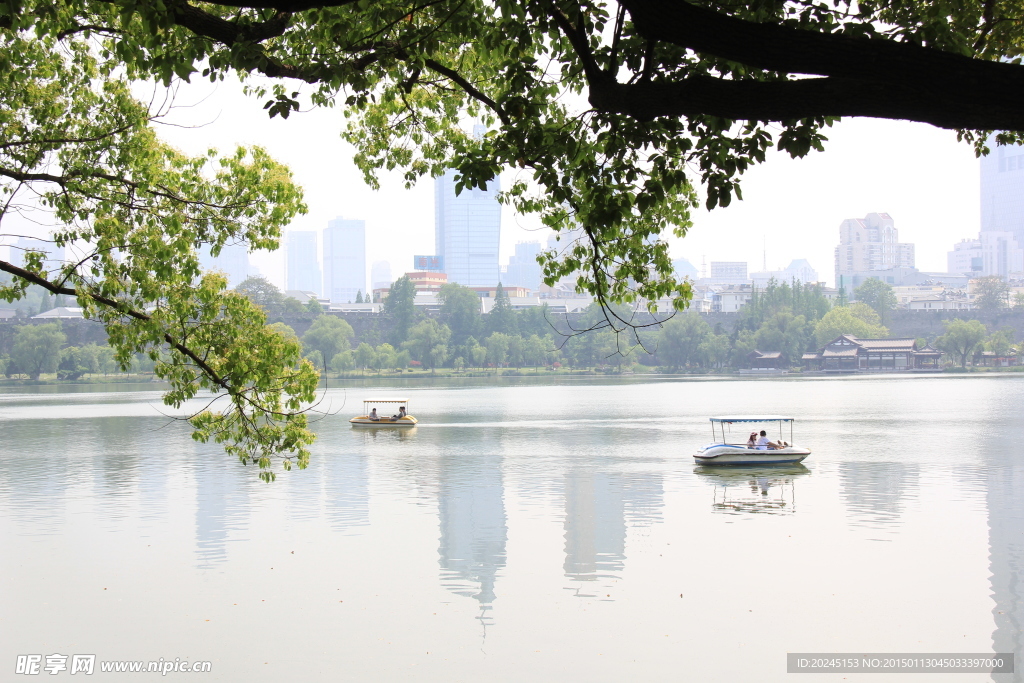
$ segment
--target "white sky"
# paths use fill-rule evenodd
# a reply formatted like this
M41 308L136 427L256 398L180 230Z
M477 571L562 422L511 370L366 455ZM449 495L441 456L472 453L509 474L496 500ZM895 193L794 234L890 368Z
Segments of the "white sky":
M669 238L673 258L686 257L699 268L702 260L747 261L750 272L761 269L764 248L769 269L785 267L793 258L807 258L824 281L833 281L833 253L841 220L877 211L892 215L902 241L915 243L918 269L945 271L947 251L961 238L976 237L979 227L979 165L969 145L957 142L955 133L920 124L861 119L846 121L829 130L826 151L796 161L778 153L746 174L743 189L745 199L725 209L696 212L693 228L686 239ZM381 191L371 191L352 162L353 150L339 139L343 121L339 109L293 113L288 120L269 119L259 100L244 97L238 84L198 82L180 89L171 121L188 127L158 126L159 135L187 153L199 153L211 145L229 153L235 144L261 145L290 168L304 190L309 213L296 219L290 229L321 231L334 216L367 220L367 270L377 260L390 261L393 277L412 269L412 255L434 253L433 181L428 179L412 190L404 190L399 174L382 177ZM516 216L508 207L503 214L501 263L506 264L516 242L547 238L533 218ZM253 262L270 280L283 287L283 259L280 253L254 255Z

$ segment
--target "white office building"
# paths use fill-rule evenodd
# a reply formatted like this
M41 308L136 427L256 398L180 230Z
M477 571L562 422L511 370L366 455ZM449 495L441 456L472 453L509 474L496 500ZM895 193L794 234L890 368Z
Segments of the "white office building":
M730 262L712 261L710 264L710 283L715 284L748 284L750 281L747 274L747 262Z
M867 279L876 277L892 285L900 285L907 274L916 272L914 244L900 243L893 219L886 213L869 213L864 219L845 219L840 226L840 243L835 250L835 266L836 286L845 288L849 294Z
M318 256L317 235L315 231L291 231L287 233L286 248L286 281L288 290L310 291L321 295L322 279Z
M366 277L365 232L365 221L338 217L328 222L328 226L323 232L323 288L322 295L333 303L354 303L358 293L367 294Z
M965 239L955 245L953 250L947 253L948 272L973 277L981 277L996 275L1007 278L1024 270L1024 249L1021 249L1012 232L990 231L982 231L976 240Z

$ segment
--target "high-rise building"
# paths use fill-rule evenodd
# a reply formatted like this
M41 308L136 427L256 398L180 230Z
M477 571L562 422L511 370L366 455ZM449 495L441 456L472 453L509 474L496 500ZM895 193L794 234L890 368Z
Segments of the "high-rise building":
M840 226L840 243L835 250L835 264L836 286L845 288L849 294L865 280L875 277L891 285L899 285L907 274L916 272L915 263L914 245L910 243L899 243L897 230L891 217L885 213L869 213L864 219L845 219Z
M524 287L534 292L539 289L542 277L541 267L537 260L541 250L540 242L533 241L529 242L520 242L516 244L514 255L510 257L509 263L500 279L505 286L513 286Z
M450 170L442 176L435 179L435 237L436 255L440 257L450 281L469 286L493 286L499 279L499 251L501 208L496 196L500 190L499 180L497 176L487 184L485 189L466 188L457 196L455 190L455 172Z
M224 273L227 277L229 289L236 287L249 277L255 270L249 265L247 244L226 244L216 257L211 256L209 247L205 246L200 250L199 257L200 265L203 270L208 272L217 271Z
M319 297L321 293L322 279L318 258L317 235L315 231L289 231L287 235L286 248L286 281L288 290L310 291L315 292Z
M1012 232L992 231L981 231L977 240L963 240L955 245L953 250L947 254L948 272L975 277L998 275L1004 278L1024 271L1024 249L1021 249Z
M358 292L367 293L366 281L365 234L365 220L347 220L341 217L328 221L328 226L323 232L323 295L333 303L350 303L355 301Z
M1024 148L1016 146L997 146L992 138L987 141L992 153L980 159L980 180L981 232L1012 232L1018 245L1024 246Z
M728 284L741 284L748 283L747 266L747 262L720 262L712 261L710 264L710 279L713 283Z

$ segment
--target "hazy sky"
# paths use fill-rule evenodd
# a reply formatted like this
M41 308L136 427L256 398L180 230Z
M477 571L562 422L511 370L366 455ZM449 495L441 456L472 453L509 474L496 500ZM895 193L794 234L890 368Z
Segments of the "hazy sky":
M760 270L764 256L769 269L784 267L793 258L807 258L823 280L833 282L833 253L841 220L877 211L892 215L902 241L915 243L918 269L945 271L946 253L960 238L975 237L979 229L978 186L979 165L968 145L957 142L955 133L920 124L861 119L843 122L830 130L826 151L798 161L773 153L767 162L747 173L743 185L744 199L725 209L697 212L692 230L685 239L669 238L673 257L687 257L699 268L702 259L748 261L750 271ZM237 83L210 84L204 81L181 88L176 99L177 107L169 119L179 126L158 126L160 135L185 152L197 153L212 145L228 152L235 144L260 144L289 166L304 191L310 213L295 220L290 229L321 231L334 216L367 220L367 265L382 259L391 262L393 277L412 268L412 255L434 253L433 180L406 191L398 174L383 177L380 191L371 191L352 162L352 149L341 141L342 114L337 109L294 113L288 120L269 119L260 101L243 96ZM503 216L501 261L504 265L516 242L546 238L534 218L518 216L506 208ZM274 282L283 286L283 258L276 254L255 256L254 263Z

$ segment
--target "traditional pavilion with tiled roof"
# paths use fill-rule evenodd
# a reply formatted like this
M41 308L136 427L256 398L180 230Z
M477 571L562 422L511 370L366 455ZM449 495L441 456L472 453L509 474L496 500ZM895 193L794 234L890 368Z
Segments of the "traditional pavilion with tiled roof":
M755 350L748 354L749 364L752 369L780 369L780 365L782 360L782 356L781 352L763 352Z
M809 370L822 370L828 372L879 372L932 371L939 370L939 361L941 352L929 346L919 348L914 338L861 339L850 335L840 335L816 353L805 353L802 358L805 368Z

